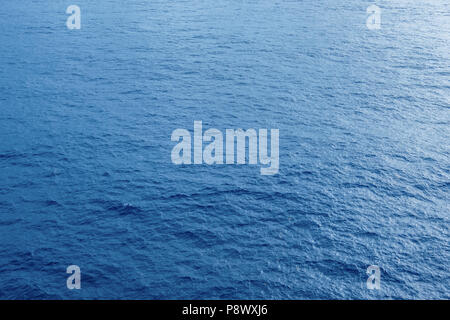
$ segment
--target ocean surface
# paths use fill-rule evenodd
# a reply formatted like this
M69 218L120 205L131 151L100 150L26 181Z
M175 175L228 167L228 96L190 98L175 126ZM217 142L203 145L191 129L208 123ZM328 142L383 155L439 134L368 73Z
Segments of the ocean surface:
M118 0L28 1L3 0L0 9L0 299L399 299L450 299L450 4L448 0L331 1L224 0L206 1ZM179 127L192 131L195 120L203 121L203 128L280 129L280 167L278 175L263 176L255 165L173 165L171 133ZM66 9L71 3L81 7L81 30L68 30ZM366 268L372 264L381 267L381 290L368 290ZM368 5L381 6L381 30L369 30L366 25ZM68 265L81 267L81 290L69 290L66 286Z

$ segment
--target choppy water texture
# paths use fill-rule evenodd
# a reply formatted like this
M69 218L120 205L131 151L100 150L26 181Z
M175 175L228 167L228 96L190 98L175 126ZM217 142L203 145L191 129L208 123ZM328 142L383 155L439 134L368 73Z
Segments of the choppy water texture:
M450 4L447 0L424 1L402 0L376 1L382 9L382 29L374 32L366 28L366 9L372 1L160 1L72 1L82 9L82 30L68 30L65 25L68 1L5 1L0 8L0 245L0 298L143 298L148 299L187 298L318 299L333 298L450 298L449 258L450 160ZM280 128L280 173L275 176L260 176L259 166L174 166L170 160L172 130L180 127L192 130L194 120L202 120L205 128ZM82 290L66 289L66 267L74 263L82 267ZM381 291L366 289L366 268L370 265L381 266Z

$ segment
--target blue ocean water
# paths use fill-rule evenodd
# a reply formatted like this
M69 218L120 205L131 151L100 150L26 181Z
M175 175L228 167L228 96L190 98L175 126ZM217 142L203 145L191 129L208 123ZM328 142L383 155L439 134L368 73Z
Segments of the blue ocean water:
M286 1L262 0L170 1L118 0L28 1L3 0L0 15L0 299L78 299L83 298L178 299L349 299L450 298L450 243L450 3L446 0L422 1L405 0L375 1L382 9L381 30L369 30L366 25L368 1ZM278 128L280 132L280 172L273 176L261 176L257 165L173 165L169 156L174 145L169 136L177 127L192 130L194 120L203 120L203 128ZM81 30L67 30L65 9L72 3L81 7ZM81 290L66 289L66 267L73 264L81 266ZM366 289L366 269L370 264L381 267L381 290Z

